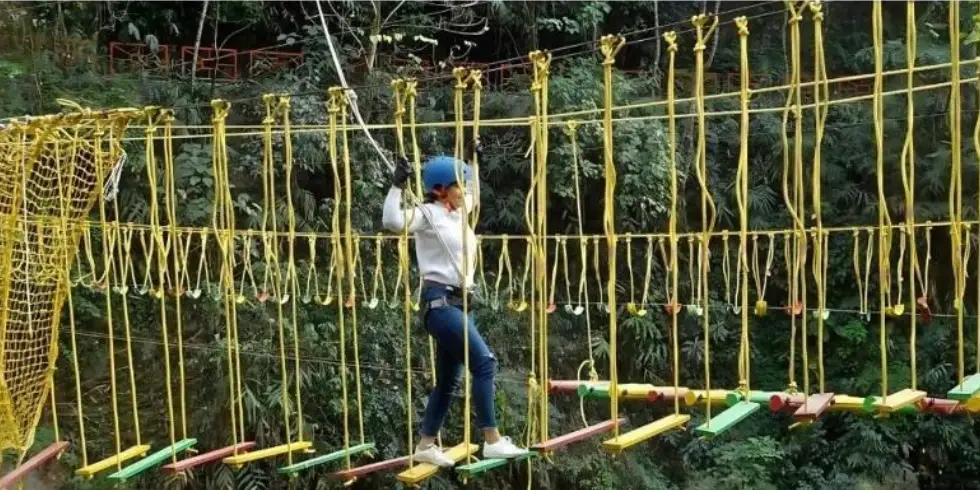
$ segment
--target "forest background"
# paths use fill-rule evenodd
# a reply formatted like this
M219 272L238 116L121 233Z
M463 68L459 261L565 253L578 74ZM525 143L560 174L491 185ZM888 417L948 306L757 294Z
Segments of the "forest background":
M230 124L258 124L265 112L259 94L292 92L294 124L323 124L326 119L325 92L338 81L313 2L69 2L5 2L0 9L0 117L58 112L58 97L101 108L153 105L175 107L179 125L209 125L211 99L234 100ZM750 18L750 65L755 86L782 85L789 71L787 17L782 2L323 2L349 83L358 87L359 105L366 121L390 122L393 109L389 81L396 77L445 75L455 66L513 60L513 67L488 73L482 106L482 118L523 117L532 112L527 52L576 44L552 62L549 109L552 113L602 107L602 74L594 44L602 34L639 32L617 59L614 76L616 104L664 99L666 54L657 29L679 31L678 69L692 72L692 14L722 13L718 36L707 48L708 93L738 90L726 82L740 67L732 9ZM803 429L789 430L789 417L760 412L717 440L700 440L689 431L668 433L613 459L592 440L533 467L533 488L980 488L980 433L969 418L920 415L877 419L834 413ZM871 101L831 106L823 146L823 224L866 225L877 223L876 161ZM363 314L359 326L365 433L378 447L378 459L405 454L407 437L404 344L400 309L379 308ZM666 230L669 197L667 127L661 119L616 125L615 159L619 174L616 229L623 234ZM203 448L229 443L224 325L218 302L185 301L184 321L191 429ZM342 440L336 311L315 305L301 305L301 379L306 425L321 449L338 448ZM275 331L260 326L270 308L252 301L240 307L247 434L264 446L284 441L280 392L296 388L281 380ZM527 128L484 128L482 233L525 235L524 203L529 177ZM79 286L73 295L89 455L110 455L114 448L103 295ZM948 215L950 142L949 89L922 91L915 96L916 220L943 221ZM928 292L935 319L920 328L917 345L919 387L937 395L955 385L956 339L953 320L949 235L934 232ZM835 312L825 321L828 391L858 395L877 393L880 377L877 321ZM481 328L499 357L498 410L504 432L518 437L525 428L528 314L502 310L480 313ZM751 229L783 229L792 225L782 197L783 129L779 111L751 117L749 209ZM163 444L167 428L159 324L153 299L134 295L129 301L143 437ZM292 189L299 229L329 234L334 195L324 133L295 137L296 178L278 185ZM669 318L656 308L643 318L620 312L619 380L670 384ZM828 75L832 77L873 72L870 2L829 2L823 5ZM182 129L175 145L181 225L208 226L214 196L208 130ZM739 140L738 116L709 118L706 131L709 186L718 205L719 228L738 229L734 187ZM32 482L50 488L109 489L109 482L70 477L80 462L70 338L63 334L57 379L61 431L72 444L65 455ZM775 311L752 321L753 385L774 391L786 387L791 329L787 314ZM288 488L270 460L235 471L217 464L180 479L153 473L129 484L132 488ZM391 178L364 137L352 132L356 229L367 235L380 230L380 206ZM712 257L712 300L718 306L711 323L713 386L735 387L739 320L725 302L720 253ZM261 137L229 141L236 210L240 227L257 228L261 217ZM553 128L549 156L549 233L577 233L569 139ZM584 233L602 232L602 135L598 125L579 128ZM554 379L572 379L589 350L583 319L560 311L550 317L550 365ZM861 293L855 283L851 236L834 236L829 247L828 306L843 310L859 310ZM918 66L950 60L946 2L917 2ZM699 229L698 185L691 171L696 130L694 117L679 122L680 230ZM302 55L302 62L274 70L234 57L238 74L233 78L214 70L191 70L211 49L234 48L240 52L268 48ZM975 86L963 85L962 137L965 219L977 219L977 156L971 149L980 100ZM148 222L149 198L141 147L135 145L123 175L119 198L122 221ZM683 316L680 336L682 385L703 385L703 342L698 318ZM884 3L885 70L905 67L905 2ZM419 121L452 121L451 80L444 78L420 84ZM892 386L908 386L908 317L888 321L889 378ZM904 95L885 98L885 163L897 166L907 123ZM418 329L413 348L415 421L419 420L428 380L424 337ZM581 426L576 397L551 397L553 435ZM470 484L486 488L525 488L528 476L524 464L495 471ZM593 350L600 376L608 374L606 314L593 311ZM783 250L777 245L767 296L772 305L784 305L787 292ZM975 5L963 4L962 59L976 57ZM423 152L451 152L453 131L423 129L419 134ZM905 219L899 172L888 171L886 203L895 220ZM812 21L807 13L802 27L804 82L812 72ZM669 408L623 403L625 414L635 421L651 420ZM297 488L332 488L324 470L303 474ZM399 485L390 472L359 481L355 488L387 488ZM139 56L109 59L111 41L143 46ZM458 399L446 430L448 440L460 438L462 401ZM663 303L662 267L655 261L650 303ZM782 107L784 91L755 96L755 106ZM191 54L161 62L161 45L187 46ZM803 153L813 155L813 114L806 112ZM591 422L609 417L606 402L585 403ZM500 248L486 248L486 271L492 284ZM35 446L51 442L50 416L44 415ZM736 98L708 102L708 111L738 110ZM462 485L446 472L427 486L452 489ZM923 73L917 83L948 81L948 69ZM628 296L627 263L620 259L620 297ZM392 133L376 131L381 147L395 149ZM977 320L977 304L967 301L968 333ZM904 77L888 77L886 89L903 89ZM691 94L691 77L678 82L679 96ZM385 276L395 278L396 261L386 259ZM132 433L131 418L122 416L121 434ZM681 298L689 298L691 286L682 274ZM644 256L637 252L632 269L644 270ZM120 382L119 400L129 399L128 384ZM977 298L976 283L967 285L966 298ZM875 271L869 297L877 298ZM524 254L512 251L517 270ZM968 340L967 359L977 354ZM696 408L692 426L704 418ZM136 253L133 267L145 268ZM284 220L285 204L275 206Z

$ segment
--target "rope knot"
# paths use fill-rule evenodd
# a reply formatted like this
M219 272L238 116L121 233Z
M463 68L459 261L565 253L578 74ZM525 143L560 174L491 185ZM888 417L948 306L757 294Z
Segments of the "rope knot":
M214 115L213 119L216 121L219 120L223 120L227 117L230 110L230 103L224 100L220 99L216 99L211 101L211 105L214 111Z
M534 373L533 372L528 375L528 389L530 394L535 394L539 393L540 387L538 382Z
M819 22L823 20L822 6L819 0L813 0L809 2L809 8L812 14L813 14L813 18L814 22Z
M678 49L676 41L677 39L677 35L675 31L670 31L663 34L664 41L668 44L668 51L672 53L676 53L677 49Z
M744 16L740 16L735 19L735 23L737 28L738 34L740 37L749 36L748 22L748 18Z
M613 65L615 57L625 44L625 40L623 36L619 35L606 35L601 38L600 43L600 47L604 58L603 65Z

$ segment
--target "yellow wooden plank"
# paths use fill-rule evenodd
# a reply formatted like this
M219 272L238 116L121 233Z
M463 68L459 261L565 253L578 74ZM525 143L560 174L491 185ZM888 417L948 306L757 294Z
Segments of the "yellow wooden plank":
M964 402L960 403L966 406L965 407L968 412L972 414L976 414L980 413L980 396L974 396Z
M847 395L835 395L832 403L828 410L831 411L842 411L859 413L864 411L864 398Z
M634 400L644 401L649 399L649 394L656 389L656 386L649 384L622 384L617 386L620 392L621 398L627 400Z
M630 447L669 430L682 426L690 420L690 415L684 414L672 414L628 432L603 442L603 446L608 450L615 452L620 452Z
M688 406L703 403L705 403L706 400L713 404L722 404L727 403L726 397L731 390L724 390L714 389L709 391L710 393L705 390L689 390L685 395L684 401Z
M413 485L418 484L436 474L440 469L438 466L426 463L419 463L397 475L397 479L404 483ZM458 462L478 451L479 446L475 444L470 444L468 448L465 443L461 443L445 452L448 457L456 462Z
M302 451L312 448L312 442L306 441L302 441L272 447L248 453L244 453L227 457L223 459L223 463L236 466L240 466L249 462L270 458L291 452Z
M143 457L152 447L146 444L133 446L118 454L81 468L77 469L75 473L77 475L89 478L100 472L110 468L116 467L121 464L136 457Z
M879 400L875 405L878 409L884 412L890 412L898 410L904 407L918 402L926 397L927 392L909 389L904 389L887 396L884 400Z

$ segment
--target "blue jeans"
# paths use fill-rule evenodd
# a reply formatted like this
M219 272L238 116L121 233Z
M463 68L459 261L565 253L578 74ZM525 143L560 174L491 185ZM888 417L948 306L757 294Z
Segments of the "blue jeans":
M450 408L454 391L459 387L464 363L463 311L461 307L445 306L429 310L423 321L424 328L436 340L436 384L428 399L420 431L423 437L436 437ZM496 428L494 403L496 359L477 329L472 312L467 320L470 370L472 375L472 398L476 413L478 427L482 429ZM429 302L448 295L445 287L427 285L422 290L421 301Z

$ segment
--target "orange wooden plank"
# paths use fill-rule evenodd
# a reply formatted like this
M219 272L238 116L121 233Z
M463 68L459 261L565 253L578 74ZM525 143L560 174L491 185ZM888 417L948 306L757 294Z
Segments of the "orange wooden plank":
M797 419L814 419L820 416L830 405L834 397L834 393L821 393L808 396L792 416Z
M189 458L185 459L163 466L163 470L170 473L179 473L195 467L214 462L219 461L224 458L242 452L246 452L255 446L256 442L243 442L235 445L211 451Z
M599 434L607 432L613 429L614 422L612 419L554 438L542 442L532 446L530 449L537 451L553 451L561 449L573 443L587 439ZM627 418L619 418L619 424L625 424Z

